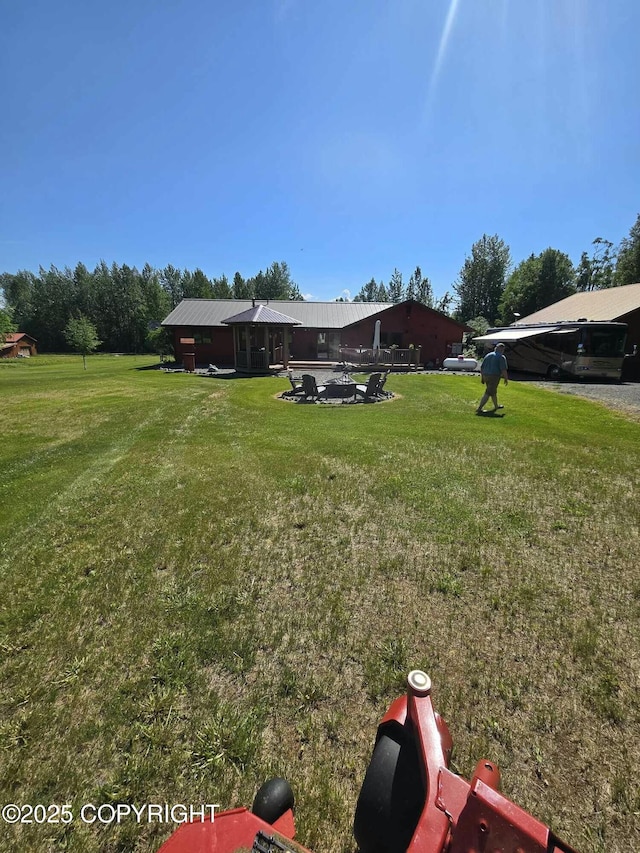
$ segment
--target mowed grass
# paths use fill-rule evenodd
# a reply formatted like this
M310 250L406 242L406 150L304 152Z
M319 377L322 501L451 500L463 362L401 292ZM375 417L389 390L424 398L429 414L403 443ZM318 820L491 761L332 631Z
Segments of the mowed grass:
M386 386L400 396L387 404L302 407L275 398L289 383L278 378L227 379L171 374L149 369L153 358L88 358L44 358L0 367L3 431L0 454L0 803L71 803L76 819L69 825L2 826L0 851L155 851L175 827L157 823L83 824L77 816L84 803L218 803L224 808L250 804L259 784L272 774L288 777L296 793L298 839L317 853L354 850L351 819L380 718L392 699L404 691L406 672L419 666L434 679L434 703L449 724L454 740L453 769L468 778L483 756L500 764L504 792L584 853L640 850L640 725L639 424L596 404L520 383L501 390L505 418L473 417L482 386L471 376L392 375Z

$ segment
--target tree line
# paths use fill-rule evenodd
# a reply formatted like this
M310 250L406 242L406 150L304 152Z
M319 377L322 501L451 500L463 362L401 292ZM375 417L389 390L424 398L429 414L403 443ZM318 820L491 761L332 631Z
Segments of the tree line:
M126 352L167 351L166 331L158 326L183 298L202 298L303 300L286 262L273 262L268 268L245 280L238 271L230 282L225 275L211 279L201 270L179 270L171 265L159 270L145 264L141 272L134 267L100 262L92 272L79 262L74 269L40 268L38 275L27 271L0 274L0 285L5 307L0 309L0 340L4 333L20 329L37 339L40 351L58 352L74 348L70 341L77 340L78 319L82 321L85 336L92 332L91 340L100 342L105 350ZM576 267L565 253L550 247L537 255L533 254L514 267L508 245L497 235L483 235L471 249L450 292L436 301L430 281L418 265L405 285L402 274L395 268L387 285L371 278L355 296L354 301L395 303L413 298L483 332L489 326L507 325L574 293L640 282L640 214L629 233L618 246L600 236L593 241L591 252L583 252Z
M68 333L70 321L83 320L90 324L105 350L113 352L137 352L167 350L159 324L183 298L273 299L302 300L302 296L285 262L274 262L265 270L245 280L238 271L230 283L226 276L211 279L201 270L180 270L170 265L159 271L146 263L142 270L114 263L110 267L102 260L92 272L79 262L74 269L40 268L38 275L28 271L0 274L0 286L6 307L0 311L0 333L17 330L25 332L37 340L40 351L63 352L73 348Z
M593 240L591 252L583 252L579 262L575 267L567 254L550 247L539 254L532 254L513 268L509 248L499 236L484 236L472 246L471 255L466 258L457 280L453 287L456 297L455 317L477 329L485 326L505 326L575 293L619 286L640 282L640 214L628 235L616 248L612 242L599 237Z
M373 277L365 284L354 298L353 302L387 302L398 303L410 299L415 300L444 313L448 313L452 300L452 296L448 292L438 300L435 299L430 279L422 274L421 268L417 266L405 286L402 274L396 267L387 286L381 281L377 283Z
M434 299L431 284L418 266L405 287L400 272L395 269L387 285L372 278L355 297L354 301L379 302L398 302L408 299L415 299L483 332L490 326L509 325L515 321L577 292L607 288L640 282L640 214L629 234L616 249L613 243L600 237L593 240L591 252L583 252L578 265L574 266L567 254L550 247L537 255L533 254L514 267L512 263L509 246L497 235L483 235L472 247L470 255L466 257L453 288L453 294L448 292L438 300Z

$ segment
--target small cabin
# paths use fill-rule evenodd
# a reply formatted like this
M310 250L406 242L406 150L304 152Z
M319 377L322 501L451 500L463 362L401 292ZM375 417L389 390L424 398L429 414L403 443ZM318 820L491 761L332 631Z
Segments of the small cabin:
M37 341L26 333L21 332L10 333L5 335L4 342L0 339L0 358L22 358L31 357L37 355Z

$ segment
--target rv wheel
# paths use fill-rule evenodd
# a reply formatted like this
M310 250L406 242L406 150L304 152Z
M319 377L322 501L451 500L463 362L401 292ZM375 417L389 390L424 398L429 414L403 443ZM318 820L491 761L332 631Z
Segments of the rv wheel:
M277 777L265 782L257 792L252 807L252 812L267 823L272 824L276 821L289 809L293 809L294 803L294 796L290 785L285 779Z
M551 365L547 371L547 378L551 380L557 380L561 377L561 372L560 368L556 365Z

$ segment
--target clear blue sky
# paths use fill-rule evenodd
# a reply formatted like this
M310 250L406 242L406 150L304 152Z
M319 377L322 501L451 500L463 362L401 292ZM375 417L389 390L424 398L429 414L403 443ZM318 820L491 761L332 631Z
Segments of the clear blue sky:
M210 276L252 275L275 260L286 262L306 298L329 299L356 293L372 276L387 283L396 266L407 281L416 264L430 277L437 297L450 289L473 243L484 234L498 234L510 247L514 264L552 245L576 261L599 235L619 244L640 214L640 112L638 108L640 4L637 0L121 0L0 0L0 272L85 263L91 270L98 261L202 269Z

